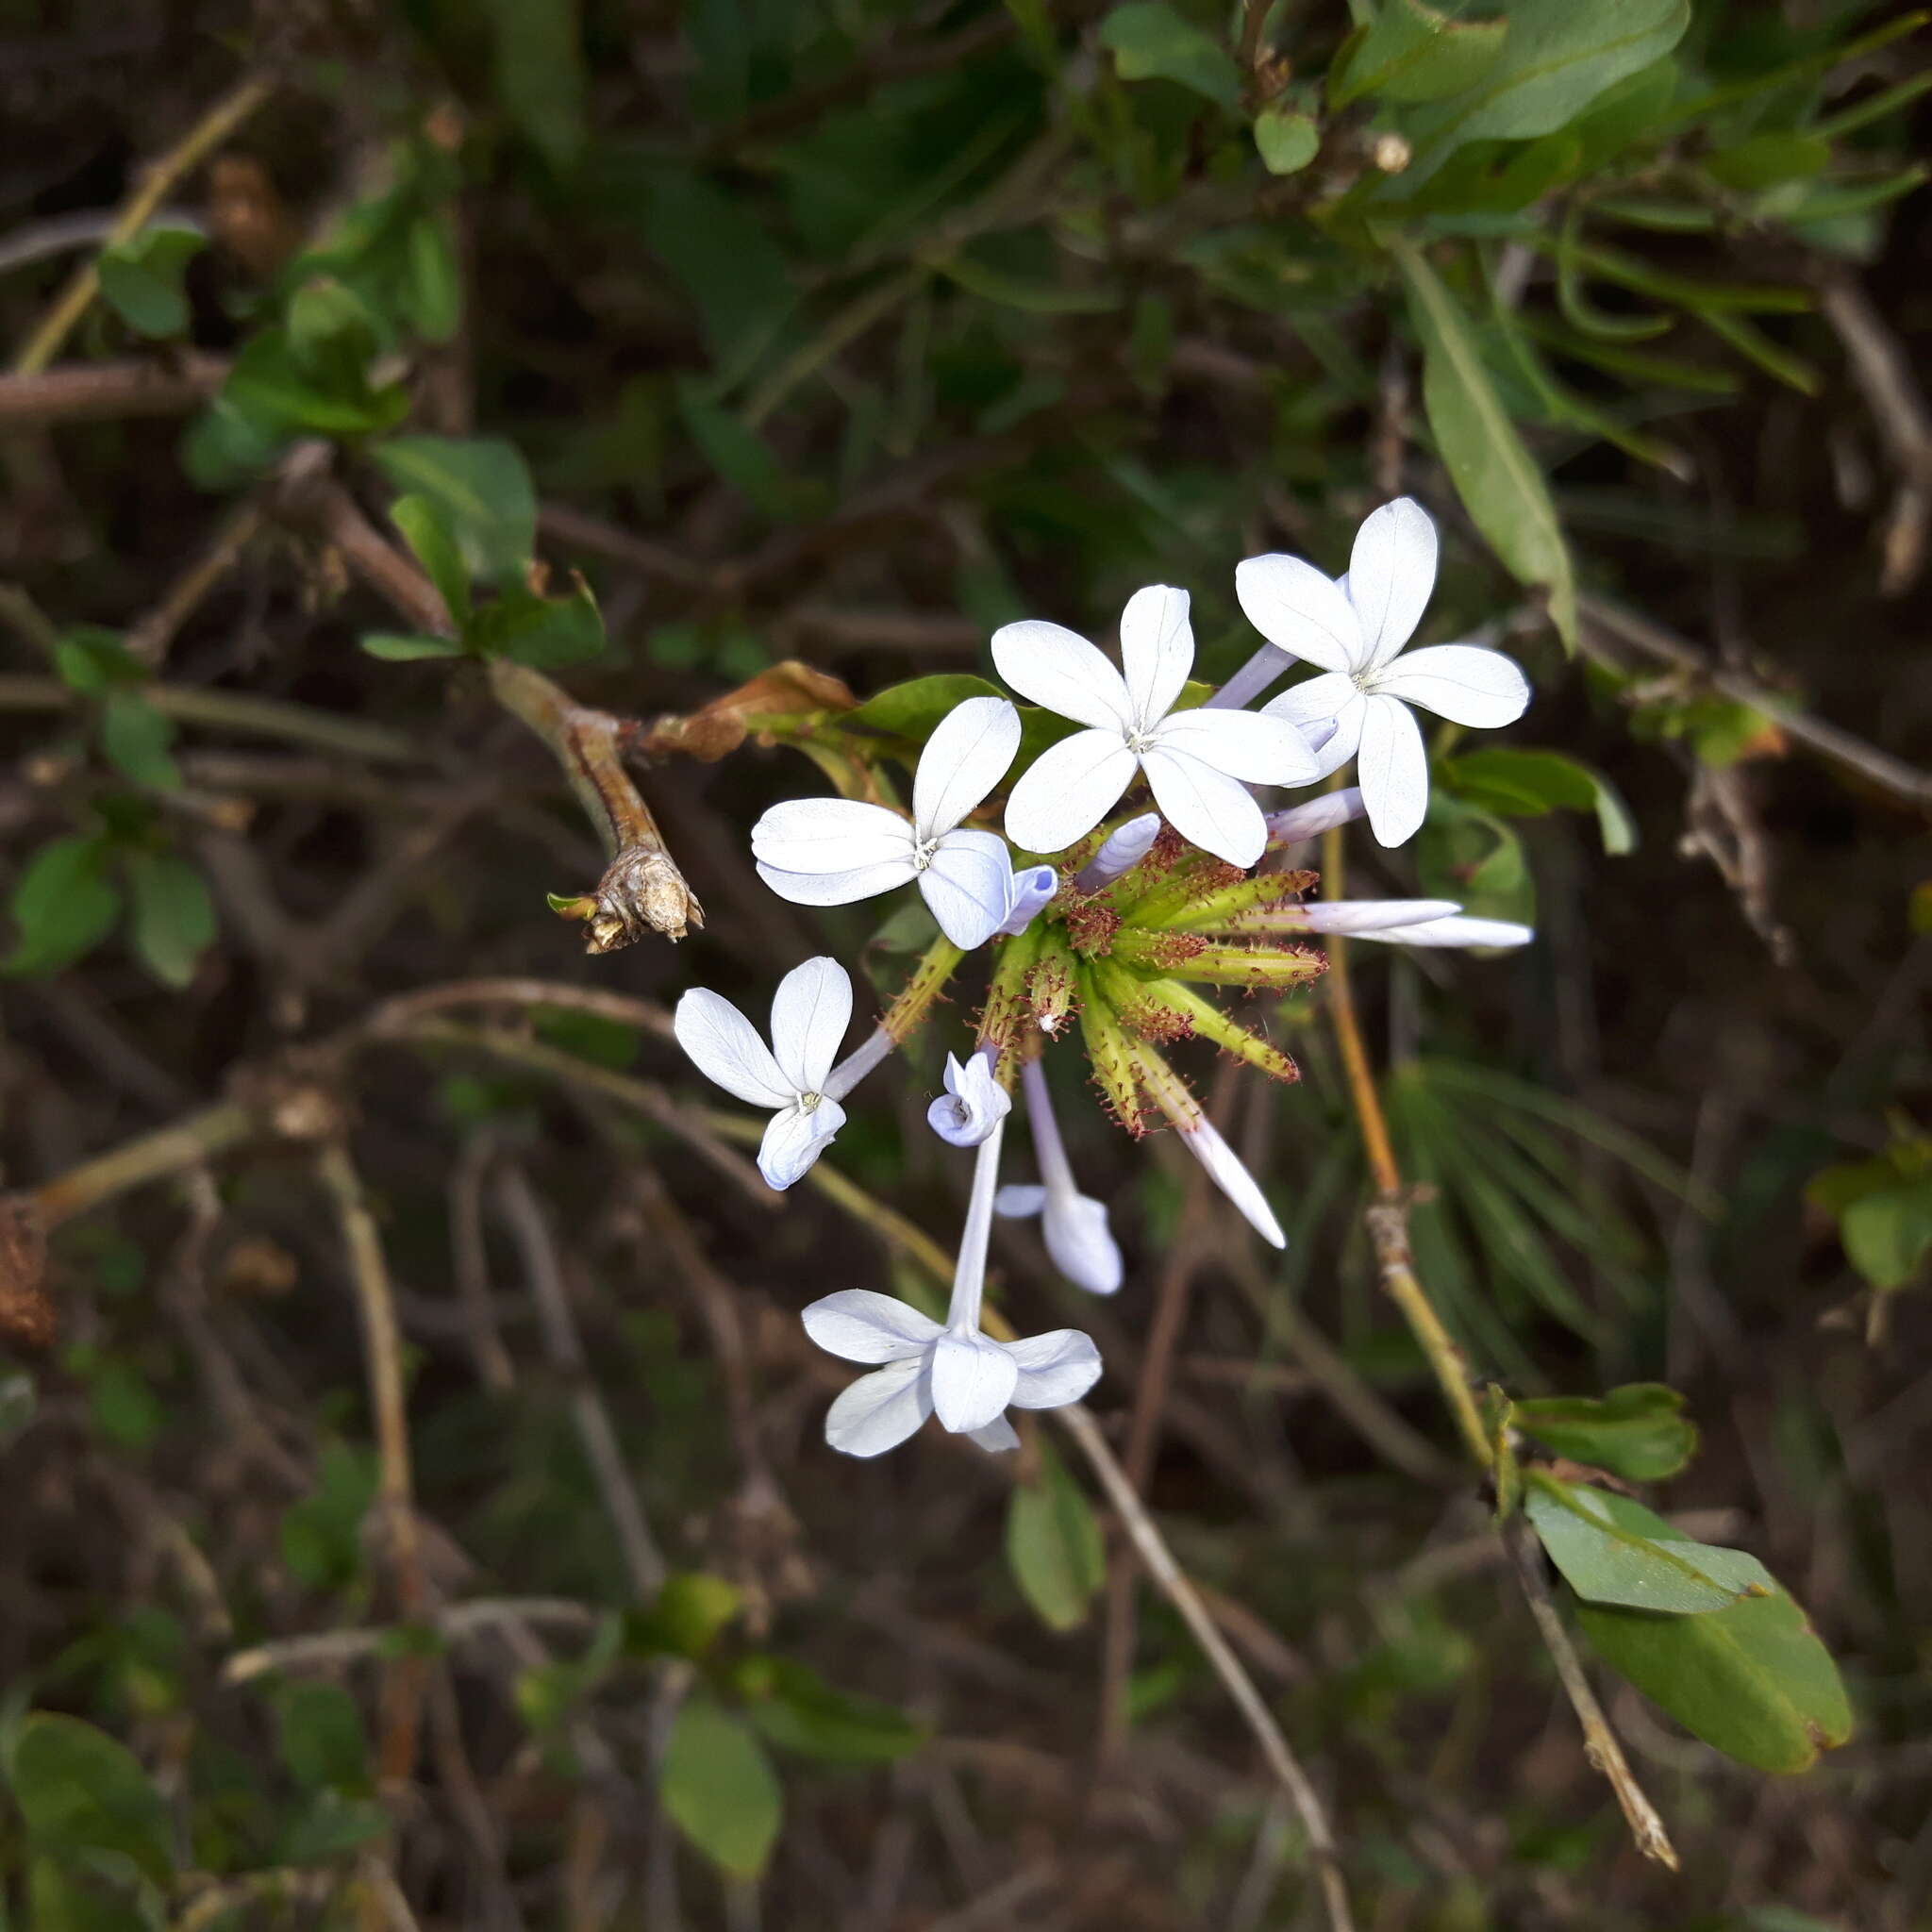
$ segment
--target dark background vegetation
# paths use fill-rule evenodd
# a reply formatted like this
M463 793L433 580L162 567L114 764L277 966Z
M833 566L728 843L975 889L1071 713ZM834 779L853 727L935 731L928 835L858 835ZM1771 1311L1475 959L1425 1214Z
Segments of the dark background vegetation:
M1301 1840L1179 1624L1124 1561L1047 1629L1003 1555L1013 1472L933 1433L876 1465L822 1445L828 1365L795 1312L838 1287L891 1288L909 1262L875 1217L801 1187L781 1208L693 1148L687 1115L452 1040L396 1037L318 1058L383 1001L490 974L609 988L663 1005L714 985L758 1012L780 969L815 951L900 979L890 907L820 914L780 904L754 877L746 832L765 803L820 786L794 751L748 747L715 764L670 761L642 781L708 924L675 949L658 939L596 960L543 908L596 876L598 850L541 747L467 664L379 662L357 646L392 611L190 425L198 356L230 357L278 313L290 258L415 169L457 266L460 322L397 328L410 433L508 439L525 455L555 588L581 569L603 610L608 654L560 675L625 715L685 712L779 658L802 657L861 692L932 670L986 670L985 638L1005 618L1049 614L1099 637L1130 590L1190 586L1209 675L1250 642L1230 594L1238 558L1271 547L1339 569L1390 483L1419 494L1445 529L1431 641L1491 625L1538 692L1508 742L1560 750L1628 803L1635 849L1607 857L1588 812L1507 816L1461 847L1354 848L1356 891L1409 891L1454 874L1475 909L1523 910L1533 889L1538 942L1497 960L1357 947L1354 973L1411 1174L1422 1266L1479 1374L1526 1395L1668 1379L1688 1396L1703 1452L1651 1500L1707 1540L1755 1550L1799 1597L1841 1662L1860 1720L1855 1740L1795 1779L1766 1778L1705 1747L1605 1679L1633 1765L1671 1824L1685 1870L1645 1864L1590 1765L1407 1335L1376 1293L1356 1208L1367 1182L1317 991L1274 1029L1303 1060L1297 1090L1221 1089L1230 1132L1259 1163L1293 1241L1283 1263L1192 1195L1170 1148L1130 1145L1056 1068L1082 1183L1111 1203L1129 1280L1116 1303L1075 1307L1025 1228L1002 1229L993 1261L1015 1303L1093 1327L1109 1367L1093 1406L1123 1430L1158 1295L1190 1295L1148 1492L1326 1795L1364 1926L1701 1926L1756 1932L1922 1924L1932 1892L1927 1315L1905 1278L1874 1287L1808 1184L1823 1170L1924 1168L1926 429L1908 376L1931 339L1932 202L1922 188L1853 226L1787 223L1698 172L1763 126L1840 111L1923 69L1924 30L1477 219L1374 208L1374 102L1326 113L1315 86L1350 26L1340 4L1279 8L1236 96L1118 72L1100 8L158 3L0 7L0 245L66 217L108 212L250 70L276 92L167 205L200 219L185 331L148 339L96 303L57 369L135 363L175 387L85 414L0 382L4 867L99 826L205 880L218 932L114 927L79 958L13 960L0 1043L6 1182L43 1190L70 1170L237 1096L266 1123L53 1234L44 1303L10 1302L0 1536L0 1727L59 1711L131 1748L147 1780L120 1850L63 1865L44 1817L0 1821L9 1924L889 1927L1315 1925ZM1433 250L1478 317L1480 259L1519 278L1570 418L1498 374L1549 478L1587 599L1571 656L1494 557L1434 454L1404 289L1365 222ZM89 699L49 697L36 609L58 634L150 622L242 504L260 505L151 663L166 689L239 691L398 734L399 751L183 721L176 784L104 749ZM1618 374L1518 220L1551 235L1590 190L1718 210L1691 230L1604 229L1659 272L1805 291L1748 354L1664 304L1668 339L1619 346L1671 358L1674 379ZM364 1341L326 1155L352 1149L392 1276L408 1347L419 1545L409 1603L383 1559ZM921 1124L973 994L859 1094L828 1163L948 1246L965 1170ZM764 1711L773 1748L708 1802L784 1822L761 1878L723 1877L653 1796L652 1767L694 1670L724 1709ZM1699 3L1686 73L1733 84L1883 23L1886 10ZM450 1015L710 1105L650 1028L526 1001ZM707 1647L646 1627L634 1549L583 1446L587 1390ZM236 1654L453 1607L550 1599L410 1660L355 1640L236 1682ZM29 249L0 270L0 336L26 340L75 263ZM1304 105L1322 146L1300 171L1258 164L1247 123L1258 99ZM1845 138L1854 174L1910 152L1910 104ZM354 433L330 460L378 521L391 490ZM420 1755L378 1763L415 1671ZM1616 445L1591 412L1667 444L1665 467ZM1239 48L1241 23L1195 9L1200 30ZM1594 289L1614 314L1652 305L1627 286ZM33 1258L30 1215L8 1223L11 1261Z

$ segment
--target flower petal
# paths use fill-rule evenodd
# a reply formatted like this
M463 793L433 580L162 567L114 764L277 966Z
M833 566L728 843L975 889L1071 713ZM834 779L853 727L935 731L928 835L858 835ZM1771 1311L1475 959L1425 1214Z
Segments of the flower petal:
M1079 1194L1054 1193L1048 1197L1042 1226L1043 1241L1055 1267L1073 1285L1097 1296L1116 1293L1124 1277L1124 1265L1118 1245L1111 1235L1107 1209L1099 1200Z
M752 847L756 858L781 871L809 874L841 873L909 857L914 839L910 822L881 806L837 798L790 800L770 808L753 827Z
M1428 648L1405 656L1374 678L1371 690L1423 708L1464 726L1494 728L1513 723L1526 708L1531 694L1527 680L1514 659L1500 652L1468 644L1451 644Z
M1366 651L1365 666L1383 666L1400 651L1413 634L1433 590L1438 565L1438 535L1434 522L1415 500L1404 496L1380 507L1364 521L1355 540L1346 583L1347 594L1357 614Z
M981 1448L991 1453L1008 1452L1019 1448L1020 1438L1010 1423L1003 1414L983 1428L967 1432L969 1439Z
M768 1047L748 1020L733 1004L709 989L696 988L685 991L675 1012L674 1028L679 1045L706 1077L741 1100L768 1108L789 1107L795 1094Z
M951 831L977 807L1007 774L1019 746L1023 728L1017 708L1006 698L988 696L964 700L946 714L929 737L920 756L914 776L913 808L915 837L923 841Z
M1438 947L1507 948L1523 945L1534 938L1534 928L1516 923L1457 914L1416 924L1359 932L1356 937L1398 944Z
M892 1363L858 1379L832 1403L825 1419L825 1441L835 1449L857 1457L873 1457L896 1446L913 1434L933 1411L924 1355L918 1357Z
M1041 1212L1047 1191L1041 1185L1009 1184L1001 1187L994 1196L994 1212L1003 1218L1023 1219Z
M1418 830L1426 813L1429 787L1428 759L1413 712L1393 697L1376 692L1365 700L1357 774L1374 835L1385 848L1402 844Z
M969 951L983 944L997 931L1008 916L1011 900L1012 868L1006 844L995 833L956 829L944 835L925 870L917 874L922 894L948 941Z
M1051 864L1039 864L1010 874L1008 893L1008 914L997 930L1001 936L1018 937L1058 893L1058 873Z
M767 1125L758 1158L758 1170L770 1187L781 1191L791 1187L808 1172L835 1137L846 1119L843 1108L834 1100L821 1099L809 1112L793 1104L774 1114Z
M1110 660L1091 642L1060 625L1040 620L1026 620L1003 626L992 636L991 648L996 668L1009 687L1046 709L1087 725L1126 731L1133 724L1133 709L1125 683Z
M1353 677L1345 674L1327 674L1294 685L1263 707L1263 714L1287 721L1303 731L1310 743L1318 776L1325 776L1341 767L1357 751L1364 698ZM1324 724L1333 725L1332 733L1316 747L1313 743Z
M934 1099L927 1110L927 1123L941 1139L957 1147L979 1146L1011 1109L1011 1099L993 1074L988 1056L975 1051L963 1065L949 1052L944 1074L945 1093Z
M818 1092L823 1089L850 1023L853 1002L851 982L844 969L830 957L819 957L802 963L783 976L775 991L771 1015L772 1052L795 1093Z
M1276 1248L1286 1248L1286 1239L1256 1179L1205 1116L1192 1126L1181 1129L1182 1142L1201 1163L1210 1178L1261 1237Z
M1443 900L1343 900L1314 902L1296 908L1303 929L1315 932L1374 937L1399 927L1420 924L1460 913L1459 904Z
M1259 858L1266 842L1266 826L1258 806L1243 785L1189 753L1158 744L1142 756L1141 764L1156 800L1170 824L1189 841L1236 866L1248 867Z
M933 1407L943 1426L957 1434L985 1428L1004 1412L1015 1390L1019 1368L1001 1345L982 1334L963 1335L949 1330L936 1341L931 1357L931 1389Z
M1118 729L1093 729L1075 734L1044 751L1015 784L1009 798L1005 821L1008 837L1024 851L1054 855L1091 830L1117 802L1132 779L1138 763Z
M1184 687L1194 658L1194 644L1189 618L1190 597L1186 591L1161 585L1141 589L1130 598L1123 613L1120 633L1124 675L1136 724L1145 731L1167 715Z
M1293 786L1312 782L1318 772L1318 758L1298 725L1277 714L1229 709L1192 709L1172 715L1158 728L1157 742L1163 749L1190 754L1228 776L1249 784Z
M922 1357L941 1331L941 1325L903 1301L869 1290L841 1291L810 1304L802 1312L803 1324L813 1342L825 1352L850 1361L874 1364Z
M1302 558L1280 553L1242 560L1236 572L1237 596L1251 624L1271 642L1330 672L1350 672L1360 668L1367 655L1360 624L1350 598L1335 581Z
M1009 1406L1036 1409L1057 1407L1080 1400L1098 1379L1104 1364L1092 1340L1080 1330L1064 1329L1005 1343L1006 1352L1014 1361L1019 1372Z
M755 867L760 878L774 892L792 903L812 906L843 905L869 898L908 884L917 875L908 845L903 858L843 871L821 873L791 872L759 861Z

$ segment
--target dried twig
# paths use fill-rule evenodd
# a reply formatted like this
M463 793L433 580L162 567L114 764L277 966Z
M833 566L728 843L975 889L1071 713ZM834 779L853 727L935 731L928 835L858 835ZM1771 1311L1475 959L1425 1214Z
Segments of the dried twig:
M0 429L10 431L51 426L71 422L184 415L219 391L231 368L227 358L197 352L184 352L168 359L137 359L59 366L33 375L0 375Z

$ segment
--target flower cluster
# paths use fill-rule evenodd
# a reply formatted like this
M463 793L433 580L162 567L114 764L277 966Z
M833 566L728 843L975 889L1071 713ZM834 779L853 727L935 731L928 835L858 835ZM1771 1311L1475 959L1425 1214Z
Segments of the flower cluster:
M950 1054L927 1122L947 1145L977 1150L952 1294L943 1323L895 1298L856 1289L826 1295L804 1311L806 1330L827 1352L872 1368L831 1405L825 1436L835 1449L868 1457L902 1442L930 1416L990 1450L1015 1445L1006 1410L1077 1402L1101 1373L1093 1342L1072 1328L1004 1342L981 1325L988 1242L994 1215L1038 1216L1048 1258L1069 1284L1096 1295L1115 1293L1125 1273L1104 1204L1077 1188L1041 1064L1045 1046L1075 1031L1108 1110L1135 1137L1164 1122L1258 1234L1278 1248L1286 1240L1260 1185L1214 1127L1162 1048L1202 1037L1277 1080L1298 1078L1292 1060L1258 1028L1239 1023L1200 989L1289 991L1316 978L1326 960L1305 941L1326 932L1420 946L1511 947L1530 939L1528 927L1466 916L1452 900L1304 901L1316 877L1285 862L1297 845L1362 817L1384 846L1411 838L1427 811L1429 766L1412 707L1469 726L1510 724L1528 704L1527 681L1508 657L1467 642L1404 653L1434 588L1437 531L1419 505L1402 498L1367 518L1341 579L1288 555L1248 558L1236 571L1238 601L1267 643L1219 692L1190 685L1194 651L1187 591L1158 584L1136 592L1122 614L1119 667L1087 639L1043 620L1007 625L991 639L995 668L1032 711L997 693L964 697L924 737L905 812L877 771L862 774L869 796L791 800L768 809L751 834L758 874L775 893L803 906L843 905L915 885L941 934L871 1036L841 1061L854 1004L848 974L830 958L808 959L779 981L767 1042L734 1005L702 988L685 993L675 1016L679 1043L708 1079L770 1114L758 1167L774 1189L789 1188L810 1169L845 1122L844 1096L920 1026L966 954L992 949L975 1045L963 1060ZM1000 1187L998 1162L1015 1089L1024 1096L1040 1181ZM1254 789L1308 786L1353 760L1356 783L1268 814ZM1299 658L1319 672L1257 710L1247 707ZM973 822L1012 774L1000 831ZM1143 781L1153 806L1108 823L1129 791Z

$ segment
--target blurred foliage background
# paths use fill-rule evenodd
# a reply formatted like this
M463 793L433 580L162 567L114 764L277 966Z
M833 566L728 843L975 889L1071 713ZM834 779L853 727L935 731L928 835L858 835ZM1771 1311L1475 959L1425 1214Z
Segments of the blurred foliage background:
M1844 1671L1857 1734L1797 1776L1740 1766L1605 1672L1607 1710L1684 1859L1676 1875L1641 1858L1584 1745L1359 1224L1369 1181L1319 989L1272 1016L1303 1083L1222 1092L1224 1124L1293 1219L1284 1260L1206 1206L1159 1138L1137 1150L1064 1087L1074 1161L1129 1254L1120 1300L1077 1309L1024 1225L995 1238L1008 1287L1095 1332L1109 1366L1092 1405L1326 1799L1361 1926L1905 1930L1932 1898L1925 1258L1932 1232L1924 1004L1932 901L1906 854L1932 803L1924 556L1932 511L1924 15L1831 0L877 3L874 0L304 0L288 4L1 5L0 463L5 984L0 1448L0 1888L20 1926L1290 1927L1325 1923L1301 1830L1190 1640L1074 1465L1040 1436L1011 1468L931 1435L878 1465L840 1463L819 1435L840 1372L798 1330L811 1294L912 1280L957 1224L965 1171L923 1128L944 1041L859 1093L826 1187L766 1195L664 1034L667 1003L700 980L758 1008L782 964L831 950L892 993L924 938L871 907L808 915L758 885L744 835L761 807L820 781L791 747L663 758L641 781L708 923L589 960L543 896L585 892L603 860L545 746L491 697L508 662L648 726L797 658L863 692L931 672L982 672L993 625L1042 614L1102 637L1127 592L1157 577L1191 588L1204 676L1246 658L1233 563L1282 548L1338 571L1364 511L1407 490L1446 532L1431 640L1476 636L1524 659L1538 700L1505 741L1437 740L1433 816L1411 850L1351 849L1355 891L1441 893L1541 932L1506 959L1357 947L1353 972L1415 1207L1415 1257L1479 1376L1530 1400L1668 1381L1702 1432L1695 1462L1646 1496L1689 1538L1750 1547L1798 1596ZM472 606L456 641L408 605L409 548ZM1154 1309L1183 1318L1171 1359L1143 1374Z

